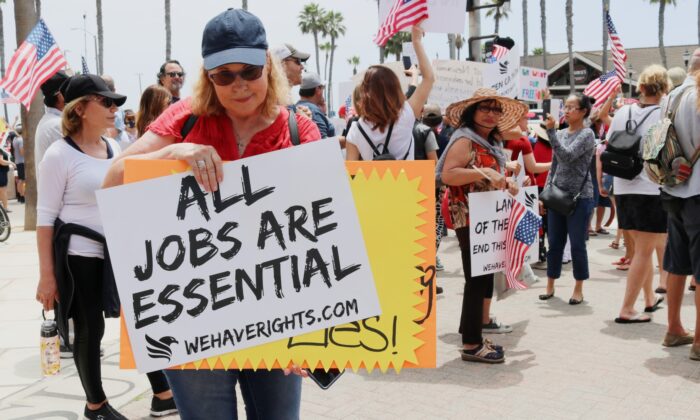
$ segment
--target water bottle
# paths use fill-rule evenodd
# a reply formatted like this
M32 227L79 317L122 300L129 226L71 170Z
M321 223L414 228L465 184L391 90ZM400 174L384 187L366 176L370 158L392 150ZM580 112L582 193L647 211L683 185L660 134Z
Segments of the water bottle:
M56 321L52 319L47 320L44 315L44 320L41 325L40 338L41 366L43 375L48 376L56 375L60 370L60 344L57 325Z

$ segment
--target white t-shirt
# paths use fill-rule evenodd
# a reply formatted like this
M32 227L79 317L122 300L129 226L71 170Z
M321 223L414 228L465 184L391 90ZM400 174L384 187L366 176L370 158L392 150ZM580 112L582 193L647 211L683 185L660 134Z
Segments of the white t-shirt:
M62 123L61 119L62 113L58 109L50 107L46 107L46 111L40 120L37 126L35 138L35 165L37 169L50 145L56 141L63 138L62 129Z
M398 118L397 122L394 124L389 144L388 152L394 156L396 160L410 160L414 160L414 144L412 135L414 123L416 119L414 112L409 103L405 101ZM367 161L373 160L374 156L373 150L357 127L357 124L353 124L347 135L346 141L353 144L358 148L362 160ZM371 124L364 120L364 118L360 118L358 122L369 138L380 152L383 151L383 147L388 133L388 126L383 132L378 129L373 131Z
M37 219L37 226L54 226L56 218L60 218L63 222L79 224L100 233L104 233L103 226L98 209L95 192L99 189L110 166L121 150L113 139L107 139L113 151L112 159L100 159L92 157L75 149L64 140L54 142L47 150L42 161L39 165ZM103 247L101 243L76 235L71 237L68 249L68 255L103 258Z
M649 115L643 123L637 127L636 133L643 136L660 118L660 109L650 110L649 107L643 108L635 104L623 106L615 113L607 134L608 140L614 131L620 131L624 130L629 116L629 110L631 106L631 115L633 121L640 122L648 113ZM631 180L615 177L613 183L613 193L616 195L637 194L642 195L660 195L660 189L658 185L650 181L644 168L640 174Z

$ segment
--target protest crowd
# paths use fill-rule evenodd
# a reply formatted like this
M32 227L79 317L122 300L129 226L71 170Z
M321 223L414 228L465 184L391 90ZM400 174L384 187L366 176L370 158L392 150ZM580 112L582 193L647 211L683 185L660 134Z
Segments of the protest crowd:
M587 242L590 236L611 235L610 248L625 250L616 267L628 282L618 310L610 307L610 317L618 324L648 323L665 300L668 311L668 331L659 340L665 347L689 346L689 358L700 361L700 294L695 293L696 321L695 333L681 323L680 312L688 277L693 291L700 271L700 165L693 165L700 153L700 48L691 55L687 70L648 65L638 77L638 100L618 102L619 86L601 98L578 93L562 98L562 116L531 109L526 103L486 86L444 108L428 101L437 77L422 45L423 31L419 21L409 28L417 62L406 68L407 92L394 70L377 64L369 67L339 112L343 127L339 130L327 110L324 79L303 67L311 55L288 44L270 46L262 22L245 10L229 9L209 21L202 34L202 71L188 75L177 60L167 60L157 71L157 80L143 91L138 109L121 109L127 98L119 93L118 82L106 75L55 73L40 86L46 109L34 135L38 193L37 237L40 273L36 297L46 311L56 308L61 336L61 357L74 359L85 394L85 419L125 419L110 403L101 383L101 342L105 327L104 317L118 317L120 308L94 191L122 184L126 159L164 159L186 161L203 190L214 193L223 179L223 163L315 141L335 142L347 161L430 160L435 162L436 271L443 269L439 256L441 238L454 234L459 242L464 276L464 291L459 331L462 339L461 359L467 362L504 363L507 349L486 337L513 332L513 328L493 317L492 298L500 285L529 284L546 275L546 291L535 299L546 301L557 295L559 283L575 284L568 304L584 305L589 271ZM150 415L162 416L178 412L184 418L230 418L236 411L235 386L240 383L248 418L299 418L302 378L309 374L296 365L281 370L158 370L147 374L153 390ZM471 193L505 191L515 197L526 187L538 187L531 241L539 244L538 259L523 263L517 273L472 275ZM8 171L16 170L16 200L23 203L24 173L22 126L16 121L8 130L0 148L0 205L8 210ZM652 140L673 152L673 171L645 164L640 157ZM182 97L185 83L194 83L192 97ZM561 274L563 265L571 263L573 279ZM291 89L297 87L300 100L292 104ZM629 154L624 142L633 142L636 154ZM636 307L641 292L644 304ZM68 305L60 298L71 295Z

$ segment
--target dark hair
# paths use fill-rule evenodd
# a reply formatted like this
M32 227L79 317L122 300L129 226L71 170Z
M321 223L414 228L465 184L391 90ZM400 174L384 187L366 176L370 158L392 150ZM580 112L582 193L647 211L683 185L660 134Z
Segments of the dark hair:
M316 89L316 87L312 88L304 89L299 89L299 96L302 97L310 97L314 96Z
M443 119L442 116L434 116L430 115L432 116L427 116L422 118L422 123L432 128L434 128L438 126L442 123Z
M398 78L392 70L383 66L375 65L369 67L364 76L361 86L361 105L362 115L368 122L372 124L372 129L378 129L383 132L389 125L394 123L398 120L400 113L405 101L405 96L403 92Z
M460 117L459 123L459 127L466 127L475 130L476 125L475 120L475 114L477 109L480 104L484 104L491 105L496 104L500 106L500 104L498 101L491 99L481 101L477 102L466 108L465 108ZM498 127L496 127L490 132L487 140L492 144L497 142L496 134L498 133Z
M592 97L579 93L575 93L570 95L576 98L578 103L579 108L583 109L587 112L585 112L584 118L588 118L591 112L593 106L596 100Z
M60 93L58 90L54 95L44 96L44 100L43 101L44 103L47 107L56 108L56 107L58 103L58 96Z
M146 132L148 127L168 106L171 100L171 95L169 91L162 86L156 85L151 85L145 89L141 97L139 109L136 118L136 126L139 138Z
M168 60L162 64L157 75L157 82L159 85L163 85L162 84L160 79L164 76L165 76L165 68L167 64L177 64L180 68L184 70L182 66L178 60Z

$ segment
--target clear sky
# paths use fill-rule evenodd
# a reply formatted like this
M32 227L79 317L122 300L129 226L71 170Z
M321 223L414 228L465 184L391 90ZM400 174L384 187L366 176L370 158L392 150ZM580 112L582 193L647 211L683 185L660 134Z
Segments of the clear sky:
M139 73L143 88L156 81L155 76L165 56L165 42L163 0L103 0L104 50L104 70L114 77L118 91L128 96L127 107L136 108L139 94ZM350 78L353 69L347 64L347 58L358 54L362 68L378 62L378 50L371 41L378 25L375 0L316 0L323 8L341 12L345 18L346 34L338 40L333 78L335 85ZM201 64L201 33L206 22L227 7L240 7L240 0L172 0L172 56L182 62L188 75L193 76ZM87 30L96 34L95 0L42 0L42 15L73 68L80 69L80 56L84 54L83 31L83 12L87 17ZM313 37L299 32L297 16L308 0L249 0L249 10L261 18L266 27L270 46L286 42L313 54ZM649 4L648 0L611 0L611 14L625 47L652 47L658 45L658 6ZM574 50L600 50L602 41L601 0L574 0ZM697 43L698 1L678 0L678 6L667 6L665 40L666 46ZM548 0L547 5L548 52L566 52L564 0ZM521 46L523 37L522 0L514 0L509 18L501 21L501 34L510 36ZM541 46L539 0L528 0L529 50ZM4 5L6 60L10 58L16 45L13 0ZM426 48L430 57L449 58L446 34L427 34ZM96 71L93 36L88 33L87 46L87 62L92 71ZM485 17L482 11L482 33L493 33L494 19ZM185 93L189 93L194 83L191 76L185 83ZM313 55L307 68L315 69ZM16 113L17 105L10 105L11 115ZM462 57L467 56L466 47L462 52Z

